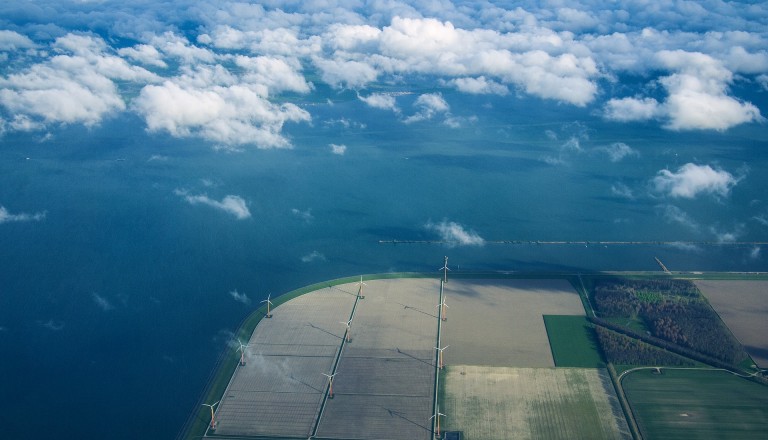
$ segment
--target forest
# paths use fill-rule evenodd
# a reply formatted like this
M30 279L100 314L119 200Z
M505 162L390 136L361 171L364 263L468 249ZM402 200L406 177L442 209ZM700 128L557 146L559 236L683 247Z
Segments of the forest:
M669 343L715 359L729 365L736 365L748 356L741 345L731 333L692 282L685 280L634 280L617 278L596 281L592 295L598 316L603 319L620 318L631 320L641 320L652 336ZM605 352L618 356L615 352L622 347L628 348L611 337L603 336L607 345L603 347Z

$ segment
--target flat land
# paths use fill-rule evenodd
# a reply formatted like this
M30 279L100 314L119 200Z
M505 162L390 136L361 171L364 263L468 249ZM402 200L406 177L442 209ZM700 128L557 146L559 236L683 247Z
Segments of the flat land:
M585 315L582 303L575 289L565 280L494 279L490 280L460 279L449 279L444 288L448 308L447 319L442 328L442 345L451 345L445 352L446 364L528 367L550 367L555 366L547 336L543 315ZM437 310L433 305L433 313Z
M356 296L339 289L322 289L296 298L274 309L272 319L262 319L251 336L246 351L246 365L238 366L216 412L218 424L216 434L238 436L309 436L313 427L325 393L326 379L322 374L330 372L340 346L345 327L338 323L349 319ZM352 289L353 285L338 287Z
M743 379L722 371L663 369L663 374L653 374L648 370L635 371L624 377L622 384L644 439L764 439L768 428L768 387Z
M768 281L732 281L700 280L695 282L700 291L705 295L714 309L740 342L759 367L768 369Z
M608 374L604 369L556 368L517 368L453 365L448 367L445 379L444 413L448 415L444 421L445 430L463 430L466 440L548 439L627 439L631 438L621 409Z
M545 315L544 320L555 364L558 367L604 368L605 364L600 354L596 334L585 316L553 315Z
M344 344L334 382L334 399L327 401L316 433L320 438L358 439L430 439L432 426L429 418L432 413L435 365L435 347L437 334L437 310L435 306L439 301L439 281L432 279L367 280L363 291L365 298L358 301L351 326L351 342Z

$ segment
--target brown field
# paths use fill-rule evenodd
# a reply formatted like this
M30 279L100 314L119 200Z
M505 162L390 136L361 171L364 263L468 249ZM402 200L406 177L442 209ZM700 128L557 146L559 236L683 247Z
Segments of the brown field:
M714 309L736 337L743 345L756 364L762 368L768 367L768 327L768 281L708 281L703 280L695 282L700 291L705 295Z
M466 440L545 439L625 439L631 438L621 409L606 371L601 369L557 368L512 368L456 365L448 368L444 384L445 388L444 408L440 410L448 416L443 421L443 427L447 430L462 430Z
M563 280L473 280L449 279L444 288L444 293L448 307L447 321L443 322L441 344L450 346L445 352L446 364L528 367L553 367L554 363L542 315L584 315L584 310L578 294L568 282Z

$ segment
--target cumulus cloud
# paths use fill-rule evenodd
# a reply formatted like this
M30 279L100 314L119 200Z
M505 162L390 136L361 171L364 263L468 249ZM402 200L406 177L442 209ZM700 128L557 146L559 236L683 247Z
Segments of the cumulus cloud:
M449 83L452 85L458 90L465 93L476 94L488 94L505 95L509 93L508 87L493 80L488 79L484 76L480 76L476 78L468 77L452 79Z
M38 212L33 214L27 213L22 213L14 214L8 211L4 206L0 205L0 224L14 222L20 222L39 221L43 220L46 216L46 212Z
M101 295L95 292L92 293L92 298L94 302L98 307L104 311L109 311L114 309L113 305L108 299Z
M700 225L694 220L683 210L673 205L660 205L656 207L657 211L661 214L665 221L671 224L679 224L693 231L699 231Z
M144 87L134 102L136 110L144 117L150 132L164 131L176 137L198 136L225 145L255 145L260 148L290 148L290 142L281 133L284 123L290 121L295 122L310 121L309 113L293 104L287 103L279 105L271 103L265 96L247 85L240 84L230 85L210 85L199 87L186 83L186 77L175 81L168 80L159 85L149 85Z
M313 222L314 218L314 217L311 212L311 208L303 211L299 209L295 208L293 208L292 210L291 208L291 213L296 217L302 220L307 223Z
M0 104L15 115L23 115L33 120L48 123L80 123L90 126L97 124L106 116L121 111L126 108L115 81L144 82L157 80L157 76L143 68L129 65L125 60L109 53L109 48L102 39L92 36L68 34L56 39L50 48L59 54L42 63L34 64L25 70L0 79Z
M751 259L755 260L760 258L761 254L761 247L759 246L755 246L750 250L749 255Z
M315 250L301 257L301 261L305 263L310 263L316 261L326 261L326 257L321 253Z
M733 81L733 73L725 67L721 61L701 52L689 52L679 49L657 51L654 60L660 68L670 70L672 74L660 78L658 82L663 86L667 93L666 100L660 103L653 98L630 97L610 100L605 105L604 114L607 119L619 121L637 121L658 118L666 120L665 127L672 130L697 130L708 129L721 131L738 125L763 119L758 108L749 102L744 102L729 95L729 86Z
M627 157L639 156L639 152L628 145L622 142L618 142L607 146L597 148L597 151L607 154L611 162L618 162L622 160Z
M450 108L448 104L444 99L440 93L421 94L415 101L414 106L418 108L418 112L404 119L405 124L432 119L436 114L448 112Z
M13 51L21 49L27 49L36 47L36 44L31 39L26 36L10 30L0 30L0 51Z
M474 231L465 229L462 225L445 219L439 223L428 222L424 225L426 229L436 232L440 237L441 241L445 242L449 246L484 246L485 240Z
M371 107L380 109L389 110L396 112L399 110L396 104L396 98L392 94L378 93L374 93L367 96L362 96L358 94L358 98L366 104Z
M611 190L612 194L619 197L627 199L632 200L636 197L635 196L632 190L626 185L620 182L611 185Z
M251 214L244 199L239 196L233 195L227 195L220 201L209 198L206 194L192 195L184 190L177 189L173 192L179 196L183 197L185 201L192 205L202 204L222 211L232 215L239 220L251 218Z
M251 303L251 299L245 294L243 293L239 293L236 288L235 290L229 291L229 295L233 298L232 299L245 305L249 305Z
M166 68L167 64L163 61L161 53L153 46L146 44L140 44L133 47L127 47L119 49L117 52L120 56L126 57L146 65L161 68Z
M332 153L336 155L342 155L346 154L347 146L342 144L341 145L337 144L329 144Z
M738 183L738 179L727 171L713 168L709 165L700 165L688 163L680 167L676 172L665 169L658 172L657 176L652 179L652 186L656 192L675 198L694 198L700 194L709 194L721 197L727 197L732 187Z

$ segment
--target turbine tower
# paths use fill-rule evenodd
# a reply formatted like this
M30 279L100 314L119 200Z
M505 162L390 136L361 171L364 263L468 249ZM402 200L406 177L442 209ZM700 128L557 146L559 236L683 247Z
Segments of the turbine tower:
M239 350L241 354L240 359L240 365L243 366L245 365L245 358L244 356L245 350L250 345L244 345L238 338L239 347L238 352Z
M329 388L329 394L328 399L333 399L334 398L333 393L333 380L335 376L339 372L332 374L328 375L330 374L320 373L322 374L328 378Z
M364 299L365 297L363 294L363 287L364 285L367 286L367 284L363 282L363 277L361 274L360 278L360 282L358 284L359 288L357 297L359 298L357 299Z
M436 422L436 429L435 434L437 438L440 438L441 434L440 429L440 417L446 417L445 414L439 412L439 405L436 409L435 413L431 418L430 416L430 420L434 419Z
M446 256L445 255L444 266L441 268L437 270L443 270L444 272L444 278L443 282L446 283L447 283L447 271L451 270L448 267L448 257Z
M350 337L351 339L351 325L352 319L348 320L350 321L344 322L338 322L346 326L345 337L347 343L351 342Z
M221 401L218 401L213 404L202 404L202 406L205 406L210 408L211 415L211 419L210 424L209 426L211 430L215 430L216 429L216 425L214 407L218 405Z
M445 296L443 296L440 304L436 305L436 307L441 307L441 311L440 314L442 322L447 320L447 308L450 308L448 307L445 301Z
M271 292L268 296L269 297L265 300L261 301L261 303L266 303L267 307L267 312L265 316L265 318L272 318L272 315L270 311L270 307L274 304L270 301L271 296Z
M445 365L444 360L444 353L443 355L444 350L448 348L450 346L448 345L444 346L446 347L441 348L435 347L436 350L438 350L438 365L439 369L443 369Z

